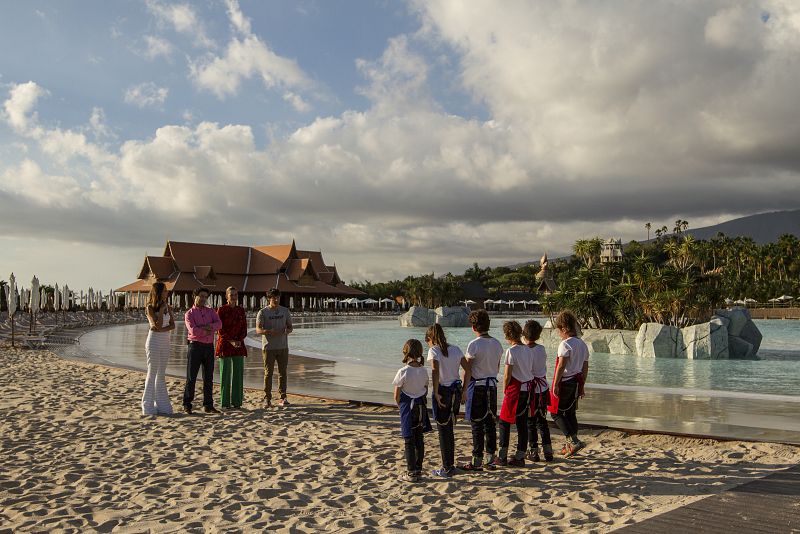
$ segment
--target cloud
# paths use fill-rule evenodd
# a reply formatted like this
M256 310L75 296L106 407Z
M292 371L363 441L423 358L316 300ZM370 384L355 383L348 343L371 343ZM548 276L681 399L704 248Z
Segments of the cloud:
M174 50L173 46L167 39L152 35L144 35L144 43L145 47L143 51L144 56L151 60L161 57L169 58L172 54Z
M168 3L155 0L146 0L145 4L150 13L155 16L159 24L163 26L170 27L179 33L192 37L196 46L206 48L212 48L216 46L212 39L208 37L204 25L196 13L193 7L187 3Z
M69 208L74 206L81 192L81 188L76 180L67 176L52 175L44 173L37 163L29 159L25 159L16 167L9 168L1 175L0 190L16 198L28 201L35 206L54 206L60 208Z
M459 272L474 261L491 265L537 259L543 251L565 253L576 238L596 235L644 239L643 223L667 224L679 216L696 227L728 216L796 207L800 204L800 116L795 95L800 79L795 57L800 48L800 9L792 2L766 2L767 18L748 1L677 5L670 2L627 3L623 5L510 2L500 11L491 3L441 1L415 3L422 30L390 39L382 54L355 63L365 82L357 89L367 100L366 107L312 119L261 147L251 125L208 122L163 125L141 139L123 139L115 148L90 141L79 132L38 123L35 105L45 90L33 83L14 86L4 105L6 121L23 136L37 141L44 173L26 169L38 188L52 176L71 179L64 188L81 209L66 209L46 194L35 197L50 206L47 217L29 217L33 196L16 196L5 188L0 196L0 231L13 235L46 231L55 236L138 247L160 245L164 238L240 243L279 242L296 237L300 246L321 247L347 278L381 279L411 272ZM270 59L233 2L228 13L235 35L224 55L196 70L223 84L219 97L235 94L241 79L261 75L252 57ZM460 88L486 110L486 120L449 114L430 90L436 73L428 57L445 49L458 67ZM274 78L272 87L295 107L305 104L303 86Z
M197 87L214 94L220 99L237 94L242 81L258 76L267 89L282 88L291 91L291 98L287 99L299 111L307 111L310 106L294 94L294 90L309 90L312 86L312 82L294 60L280 56L270 49L264 42L251 32L250 22L242 13L236 1L227 1L229 19L236 34L229 42L223 56L210 56L196 60L191 65L191 76Z
M161 108L168 97L169 92L168 88L158 86L152 82L146 82L130 87L126 91L124 97L124 101L129 104L134 105L140 108Z
M33 81L12 85L9 94L9 98L4 102L5 118L9 125L18 132L22 132L28 129L31 124L36 122L36 115L31 113L39 98L48 95L48 92Z

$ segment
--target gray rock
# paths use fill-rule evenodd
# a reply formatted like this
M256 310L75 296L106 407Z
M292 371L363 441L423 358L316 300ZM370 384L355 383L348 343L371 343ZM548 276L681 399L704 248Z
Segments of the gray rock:
M723 325L709 322L682 328L681 333L682 341L678 355L679 358L696 359L708 360L709 359L729 359L728 338L727 328Z
M433 311L423 307L413 306L399 318L401 326L406 327L427 327L433 325L436 320L436 313Z
M736 307L725 310L716 310L714 315L727 318L730 322L727 326L729 336L739 336L746 323L751 320L749 311L745 308Z
M658 323L646 323L642 324L636 337L636 349L639 357L656 358L676 358L681 344L681 333L679 329L675 327Z
M636 355L636 332L632 331L615 331L609 333L606 335L609 351L611 354L620 355Z
M469 309L462 307L440 307L435 310L435 321L443 327L469 327L470 325L468 318L469 314Z
M763 337L759 330L752 320L748 320L742 329L739 335L739 338L752 345L753 349L753 356L755 356L760 348Z
M716 315L711 318L710 323L719 325L723 326L727 329L728 328L730 324L730 320L726 317Z
M601 330L587 330L582 339L586 343L590 353L598 352L603 353L609 353L610 351L605 331Z
M728 340L729 342L729 355L730 359L754 359L756 355L756 351L754 351L754 346L743 339L739 337L730 336Z

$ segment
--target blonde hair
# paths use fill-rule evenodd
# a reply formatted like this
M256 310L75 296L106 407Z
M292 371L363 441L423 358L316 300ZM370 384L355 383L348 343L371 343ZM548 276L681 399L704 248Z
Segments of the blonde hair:
M405 342L402 352L404 356L403 361L404 364L408 364L412 362L416 362L420 365L424 365L423 350L421 342L416 339L410 339Z

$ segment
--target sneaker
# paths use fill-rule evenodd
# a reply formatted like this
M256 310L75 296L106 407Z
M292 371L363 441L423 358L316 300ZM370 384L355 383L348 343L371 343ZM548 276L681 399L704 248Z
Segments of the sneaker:
M532 449L534 450L529 450L527 454L526 455L526 459L533 462L540 462L541 460L538 449Z
M448 477L452 477L456 475L458 470L455 466L452 466L446 469L446 473Z
M509 463L505 458L497 457L496 457L491 464L495 467L504 467L508 465ZM487 466L489 465L488 463Z
M190 405L184 405L183 408L183 410L186 414L191 415L192 413L192 406Z
M284 398L285 399L281 399L278 403L278 406L285 407L290 405L289 401L288 400Z
M407 472L400 475L399 480L406 482L415 483L419 481L419 476L415 473L411 472Z
M511 458L513 459L508 460L507 465L510 467L525 467L525 459L523 458L519 459L515 458Z
M543 449L545 462L552 462L554 459L553 453L552 446L551 444L545 444L547 445L543 445Z
M219 410L212 406L207 406L205 407L204 408L204 412L207 413L212 413L217 414L221 413Z
M440 478L450 478L451 476L450 471L444 468L439 468L441 469L436 469L432 471L432 475L435 477Z
M469 463L459 465L460 470L469 472L472 471L481 471L483 470L483 466L470 463Z
M488 470L496 470L498 464L494 463L497 462L498 458L496 457L495 459L490 462L485 462L485 468ZM501 464L504 465L506 464Z

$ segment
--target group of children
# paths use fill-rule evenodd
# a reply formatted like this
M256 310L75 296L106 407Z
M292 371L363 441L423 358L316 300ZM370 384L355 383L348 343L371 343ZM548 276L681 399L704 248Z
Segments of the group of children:
M542 332L541 324L531 319L522 326L516 321L504 322L503 332L508 348L504 350L501 342L489 335L490 319L485 309L470 312L469 320L476 337L468 345L465 353L458 347L447 342L442 327L437 324L429 327L424 338L428 348L427 359L431 365L432 385L431 406L439 437L442 467L433 471L434 476L448 478L456 473L454 428L461 404L465 404L464 419L470 422L473 442L471 461L458 467L463 471L476 471L504 466L525 466L525 460L552 462L554 457L546 414L550 412L553 419L567 439L561 453L569 458L586 445L578 439L577 404L583 393L588 370L588 347L577 335L577 320L571 312L565 311L557 316L554 326L561 336L551 390L547 380L547 357L544 347L537 343ZM393 380L395 400L399 408L407 467L406 480L417 481L421 478L424 453L424 433L433 430L427 408L428 376L421 341L410 338L403 347L403 366ZM503 376L503 401L499 416L499 450L497 436L497 379L501 363L505 365ZM517 437L516 451L510 459L508 453L512 423L516 427ZM542 448L540 456L539 436Z

